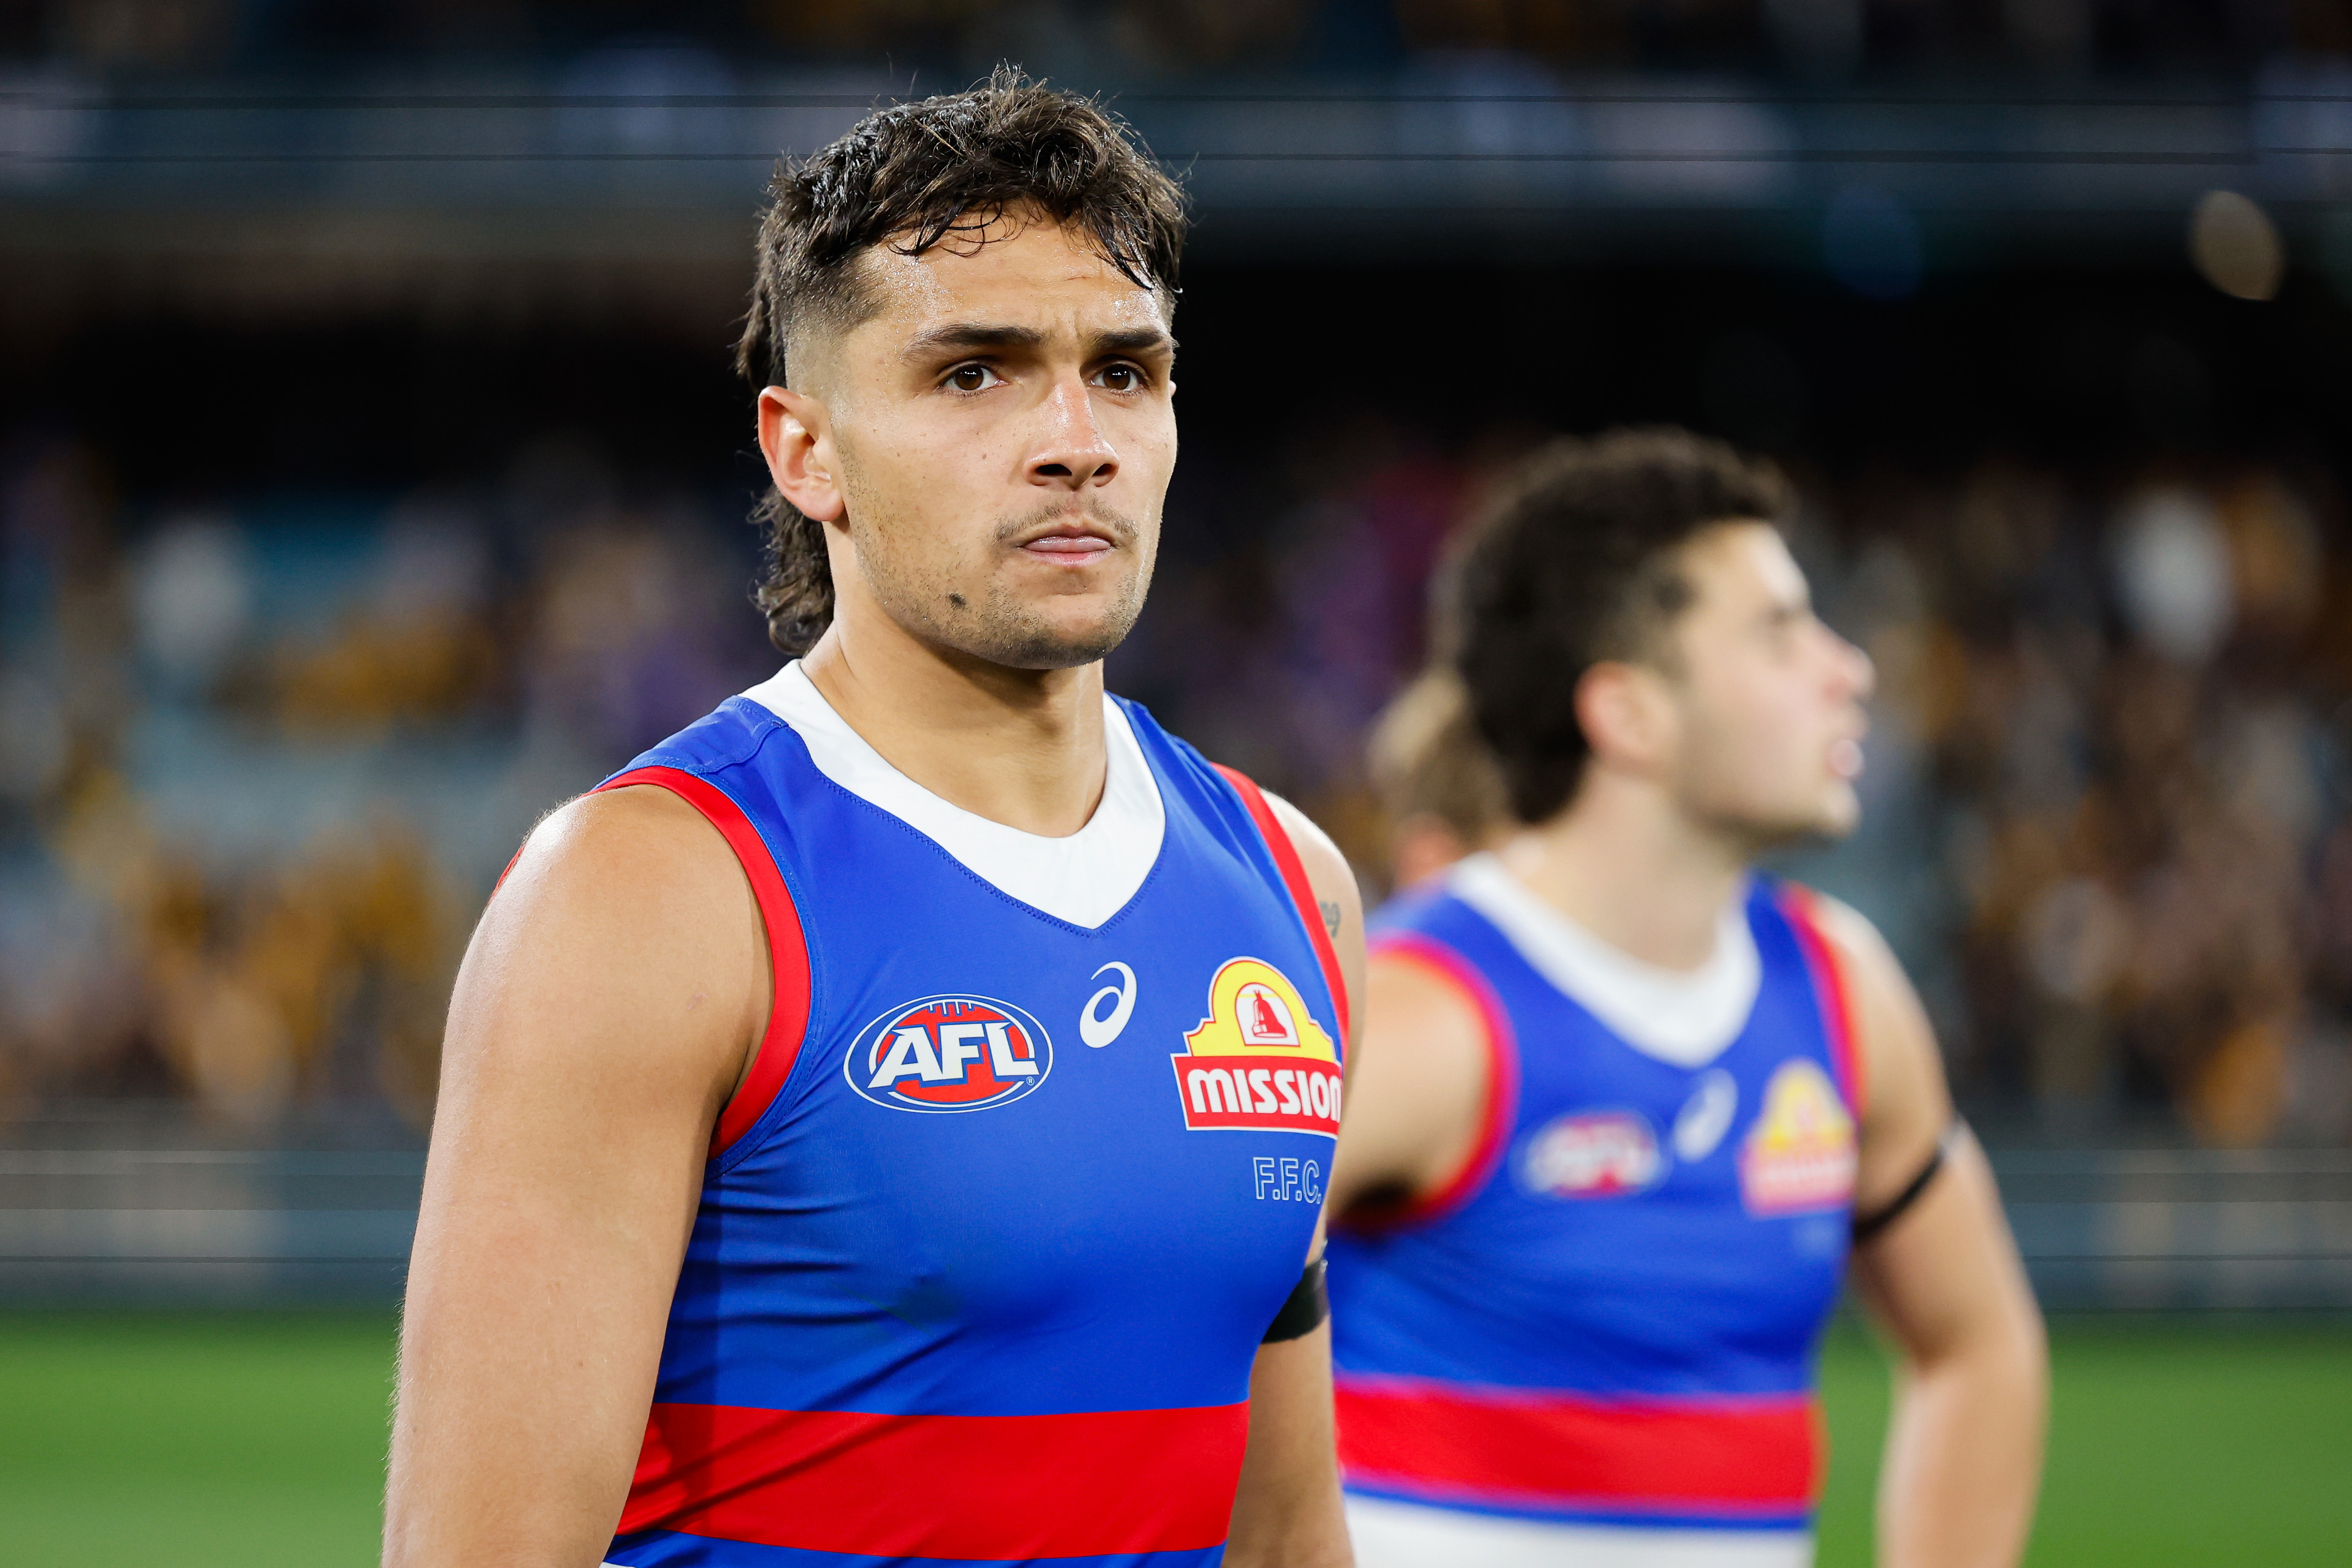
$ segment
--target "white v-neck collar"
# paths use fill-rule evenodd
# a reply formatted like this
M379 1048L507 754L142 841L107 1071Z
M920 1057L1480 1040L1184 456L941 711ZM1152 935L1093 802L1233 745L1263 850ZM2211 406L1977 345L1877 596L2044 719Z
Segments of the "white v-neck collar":
M1760 988L1760 961L1741 898L1735 899L1718 915L1714 952L1696 971L1675 971L1639 961L1576 924L1520 883L1493 854L1483 852L1465 859L1449 873L1448 889L1493 924L1539 975L1579 1003L1633 1049L1680 1067L1699 1068L1721 1054L1744 1030Z
M1122 708L1107 695L1103 697L1108 764L1103 797L1087 823L1073 836L1055 838L1028 833L957 807L913 781L881 756L837 714L794 660L774 676L741 694L783 720L802 737L814 764L830 780L917 830L975 874L1017 901L1081 928L1096 929L1131 901L1157 862L1165 831L1165 808L1157 783Z

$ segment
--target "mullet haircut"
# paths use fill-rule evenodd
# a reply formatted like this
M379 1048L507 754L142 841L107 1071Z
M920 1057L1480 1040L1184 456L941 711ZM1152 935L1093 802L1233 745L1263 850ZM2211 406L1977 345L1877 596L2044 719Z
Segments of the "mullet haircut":
M1122 123L1090 99L1049 89L1010 66L999 68L981 88L877 110L815 155L780 166L758 236L756 278L735 364L754 391L788 384L788 350L812 331L845 331L866 319L875 308L859 268L864 253L877 245L917 256L954 237L972 238L1009 212L1026 209L1089 235L1103 257L1135 285L1156 291L1171 320L1187 223L1181 192ZM822 529L772 488L752 517L768 533L764 575L753 593L775 645L789 654L803 653L830 625L835 600Z
M1476 728L1495 754L1513 816L1527 823L1543 822L1564 808L1577 792L1591 749L1575 712L1577 688L1585 672L1600 662L1638 661L1672 668L1673 651L1665 632L1694 595L1679 562L1682 549L1710 526L1740 520L1781 521L1791 505L1789 489L1775 466L1746 459L1724 443L1665 428L1613 432L1592 440L1560 439L1538 452L1508 478L1470 532L1455 567L1440 623L1465 685Z

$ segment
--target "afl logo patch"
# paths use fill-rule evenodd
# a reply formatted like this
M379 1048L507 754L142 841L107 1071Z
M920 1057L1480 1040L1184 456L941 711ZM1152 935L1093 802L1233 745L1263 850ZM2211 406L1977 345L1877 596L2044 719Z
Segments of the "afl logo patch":
M1610 1111L1562 1116L1543 1127L1523 1144L1517 1163L1522 1186L1536 1196L1571 1198L1620 1197L1643 1192L1662 1178L1664 1164L1656 1137L1646 1119L1631 1111Z
M875 1020L860 1032L845 1061L845 1077L856 1092L876 1103L910 1112L955 1113L993 1108L1027 1095L1043 1083L1052 1069L1052 1047L1045 1030L1031 1014L1006 1002L964 995L940 995L910 1002Z

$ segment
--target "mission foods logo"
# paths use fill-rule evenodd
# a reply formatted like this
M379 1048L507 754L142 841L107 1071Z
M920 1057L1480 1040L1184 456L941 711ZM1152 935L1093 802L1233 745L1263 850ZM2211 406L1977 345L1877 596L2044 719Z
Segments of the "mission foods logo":
M1023 1097L1041 1085L1052 1069L1052 1047L1045 1031L1030 1014L1006 1002L967 996L935 996L909 1003L881 1018L862 1031L845 1060L845 1074L855 1092L879 1104L913 1112L952 1113L994 1108Z
M1826 1073L1811 1061L1800 1058L1784 1062L1769 1080L1758 1120L1739 1148L1738 1164L1744 1207L1754 1215L1773 1215L1840 1207L1851 1201L1858 1159L1853 1118Z
M1266 1129L1310 1133L1336 1138L1340 1117L1342 1076L1333 1040L1312 1019L1297 990L1281 972L1259 959L1243 957L1230 960L1218 970L1210 987L1209 1015L1185 1039L1189 1051L1172 1057L1187 1129Z

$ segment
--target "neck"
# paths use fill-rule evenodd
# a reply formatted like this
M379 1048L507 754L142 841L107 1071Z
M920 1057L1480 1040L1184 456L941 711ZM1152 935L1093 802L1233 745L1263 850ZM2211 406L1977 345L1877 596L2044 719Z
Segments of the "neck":
M1097 663L1071 669L1014 670L919 641L890 622L885 630L864 618L840 618L803 661L804 672L837 714L884 758L921 787L965 810L1026 832L1055 838L1075 834L1089 821L1105 790L1108 756L1102 709L1102 665Z
M1647 781L1617 777L1594 767L1568 808L1542 824L1521 829L1496 852L1508 870L1533 893L1586 930L1637 960L1673 970L1696 969L1713 955L1720 914L1737 894L1748 871L1748 850L1695 823L1664 792Z

